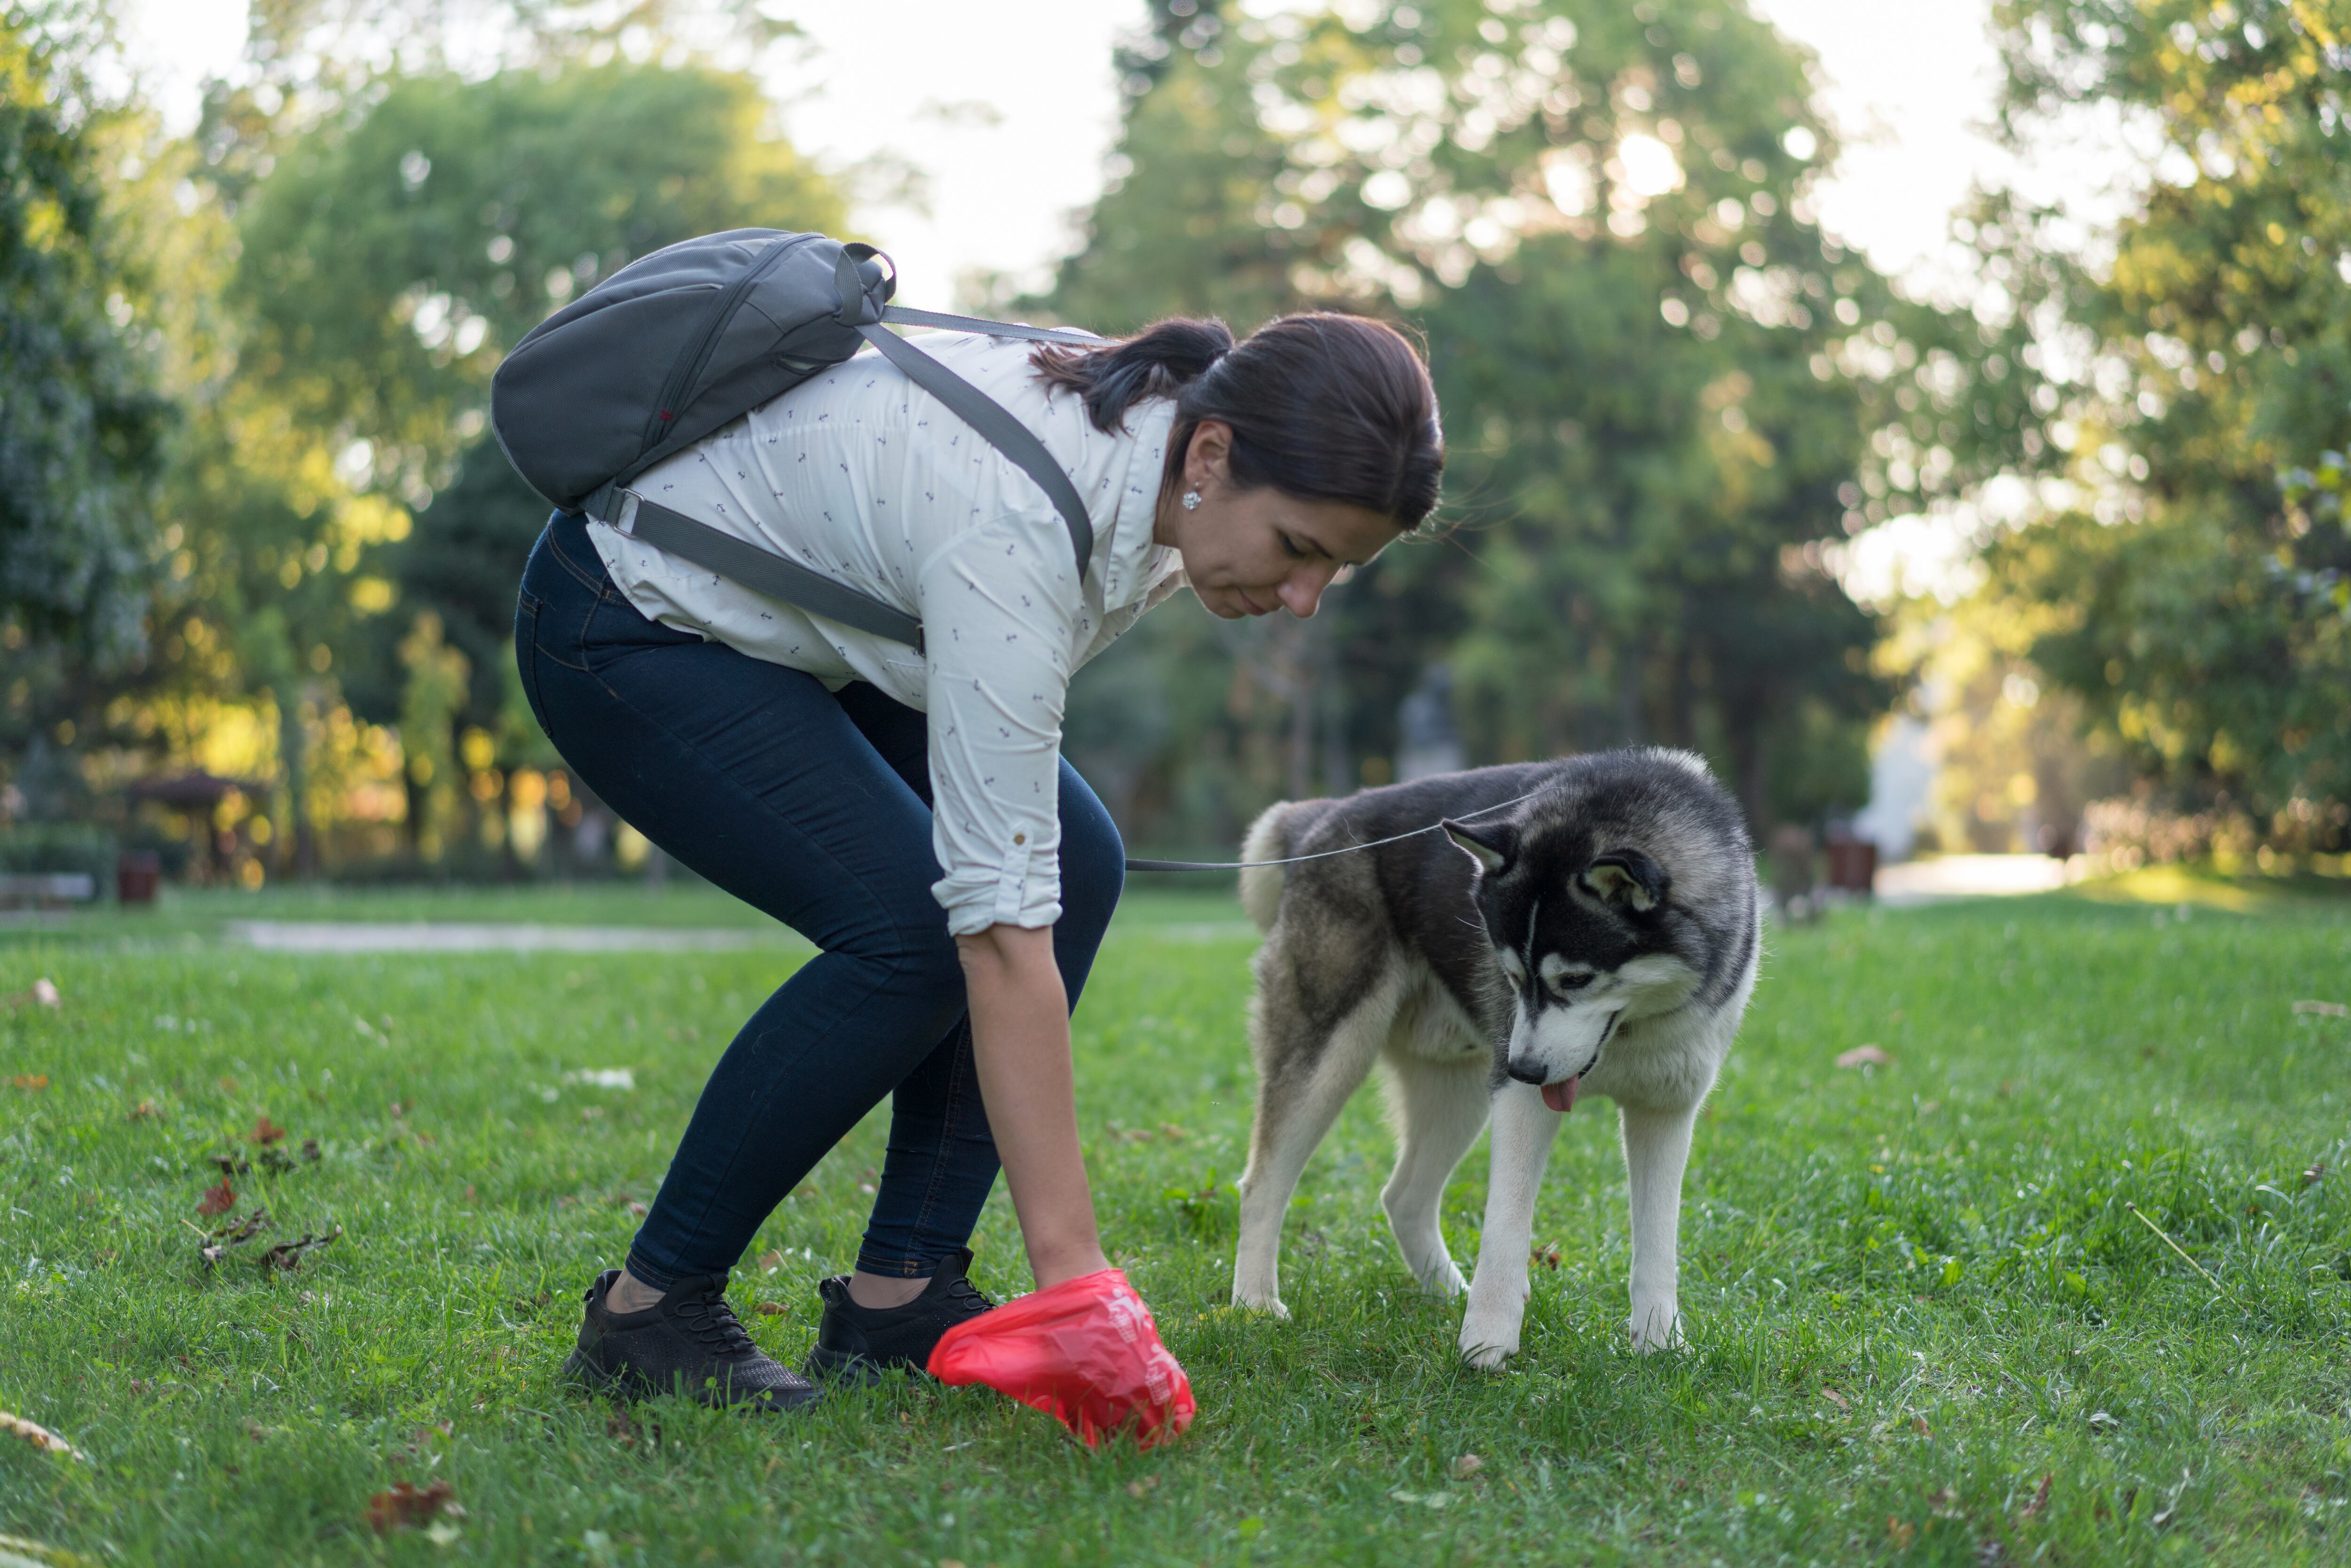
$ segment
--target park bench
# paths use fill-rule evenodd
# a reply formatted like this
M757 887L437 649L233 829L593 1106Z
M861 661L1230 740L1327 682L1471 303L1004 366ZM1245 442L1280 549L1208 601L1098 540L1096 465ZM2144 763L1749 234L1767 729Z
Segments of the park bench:
M96 897L98 889L96 877L87 873L0 873L0 908L33 907L52 908L73 903L87 902Z

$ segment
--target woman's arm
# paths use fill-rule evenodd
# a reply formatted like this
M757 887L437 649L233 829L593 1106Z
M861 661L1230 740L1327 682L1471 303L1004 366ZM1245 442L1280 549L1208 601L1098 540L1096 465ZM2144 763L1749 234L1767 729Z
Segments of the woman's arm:
M1066 994L1053 956L1052 930L998 924L956 939L967 982L977 1066L987 1119L1004 1166L1034 1278L1040 1289L1109 1267L1101 1250L1077 1125Z

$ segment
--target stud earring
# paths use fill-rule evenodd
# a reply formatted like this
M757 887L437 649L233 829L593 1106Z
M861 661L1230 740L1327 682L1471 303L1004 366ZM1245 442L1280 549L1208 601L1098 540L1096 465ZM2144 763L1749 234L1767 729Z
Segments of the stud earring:
M1188 490L1181 497L1181 503L1186 510L1196 510L1202 504L1202 497L1197 490Z

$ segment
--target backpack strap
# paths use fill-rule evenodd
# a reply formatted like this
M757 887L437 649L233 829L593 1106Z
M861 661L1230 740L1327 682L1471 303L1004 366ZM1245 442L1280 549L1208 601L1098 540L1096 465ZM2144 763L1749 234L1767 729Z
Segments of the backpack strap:
M1034 433L977 388L882 324L893 313L902 321L928 317L931 322L953 321L962 329L1081 344L1096 340L1072 334L1046 337L1048 329L1027 328L1003 333L1008 324L907 311L887 312L883 305L892 277L869 286L859 263L880 253L863 245L844 245L835 273L841 306L838 319L857 330L914 382L950 409L1035 481L1061 513L1071 539L1081 580L1090 563L1095 538L1090 516L1073 483Z
M883 308L881 319L885 322L940 329L976 334L1086 348L1102 348L1109 340L1079 329L1042 328L971 317L892 306Z
M784 557L726 534L631 491L617 491L610 522L617 530L763 593L829 620L923 651L925 642L917 618Z

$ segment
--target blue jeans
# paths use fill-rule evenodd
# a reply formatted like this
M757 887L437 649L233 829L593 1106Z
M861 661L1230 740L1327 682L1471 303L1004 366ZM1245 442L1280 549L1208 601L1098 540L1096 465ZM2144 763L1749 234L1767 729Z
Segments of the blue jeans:
M893 1100L887 1157L856 1267L878 1274L923 1279L967 1240L999 1167L977 1084L959 956L930 885L943 875L934 857L925 716L860 682L832 693L818 679L646 620L613 586L580 517L558 514L534 549L520 590L515 638L523 686L535 716L575 774L650 841L702 876L797 930L820 948L744 1025L715 1068L630 1254L630 1270L654 1288L731 1269L778 1203L886 1094ZM1056 959L1074 1007L1123 883L1123 849L1113 820L1067 761L1061 762L1059 800L1063 915L1053 930Z

